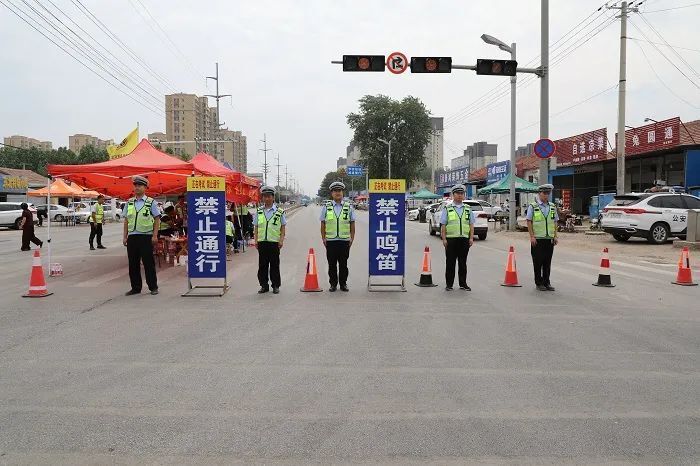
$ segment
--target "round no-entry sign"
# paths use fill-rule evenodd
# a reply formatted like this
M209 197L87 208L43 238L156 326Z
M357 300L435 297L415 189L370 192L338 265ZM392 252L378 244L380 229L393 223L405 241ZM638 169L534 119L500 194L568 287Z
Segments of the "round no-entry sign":
M545 138L539 140L535 143L534 150L535 154L539 157L544 159L549 158L555 153L556 147L555 143L552 140Z
M400 74L407 70L409 66L407 58L403 53L399 52L393 52L387 57L386 65L389 71L395 74Z

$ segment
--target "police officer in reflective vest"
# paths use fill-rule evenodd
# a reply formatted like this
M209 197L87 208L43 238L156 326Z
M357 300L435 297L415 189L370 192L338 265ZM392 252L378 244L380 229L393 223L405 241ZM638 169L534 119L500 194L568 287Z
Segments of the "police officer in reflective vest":
M94 243L95 237L97 240L97 249L106 249L102 244L101 240L103 235L104 213L104 196L100 194L97 198L97 202L91 208L90 222L91 230L89 240L90 250L95 250Z
M153 246L157 244L161 213L154 199L144 195L149 183L148 179L140 176L134 176L132 180L135 194L125 205L122 213L124 218L123 244L127 247L131 288L126 294L128 296L140 294L142 287L142 279L140 269L140 262L143 263L146 281L151 295L158 295L158 286L153 251Z
M278 293L281 285L280 266L280 251L283 247L286 230L286 217L284 211L274 203L275 189L269 186L262 186L261 195L264 205L259 208L253 219L255 241L259 256L258 279L261 287L257 293L267 293L269 289L269 282L271 282L274 295Z
M554 187L550 184L539 185L537 199L528 206L526 215L531 244L531 252L533 263L536 288L541 291L553 291L556 289L551 285L550 278L551 262L555 245L558 243L556 227L558 216L555 204L549 201L549 196Z
M445 248L446 260L445 278L447 292L453 290L455 274L455 264L458 264L458 282L461 290L472 291L467 282L467 259L469 251L474 241L474 216L469 205L463 203L466 191L465 186L460 184L453 187L451 191L453 200L451 204L446 205L442 212L441 219L441 238Z
M351 246L354 240L355 232L355 214L350 202L343 202L345 185L338 180L329 185L332 199L322 208L320 217L321 227L321 235L326 251L330 287L328 291L335 292L339 284L341 291L348 292L347 280L349 273L347 264Z

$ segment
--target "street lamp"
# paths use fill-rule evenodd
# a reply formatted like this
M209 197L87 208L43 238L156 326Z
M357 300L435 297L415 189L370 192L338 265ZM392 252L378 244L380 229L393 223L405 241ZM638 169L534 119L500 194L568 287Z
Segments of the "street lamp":
M388 145L388 178L391 179L391 145L394 138L391 139L387 141L387 140L382 138L378 138L378 142L379 141L387 145Z
M510 80L511 84L511 111L510 140L510 162L509 203L509 230L514 230L517 222L515 181L516 171L515 163L516 161L516 141L515 137L516 129L516 76L512 76ZM500 49L511 54L511 60L516 61L516 43L512 43L510 46L495 37L486 34L482 34L481 38L485 43L496 46Z
M644 120L644 122L651 122L649 121L656 123L658 123L658 121L648 117L647 116Z

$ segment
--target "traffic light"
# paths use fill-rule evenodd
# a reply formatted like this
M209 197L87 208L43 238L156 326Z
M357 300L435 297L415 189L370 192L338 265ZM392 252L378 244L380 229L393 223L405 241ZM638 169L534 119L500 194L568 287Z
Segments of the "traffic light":
M476 71L477 75L486 75L509 76L516 76L517 61L511 60L478 59L477 60Z
M452 57L411 57L411 73L451 73L452 65Z
M373 72L381 72L385 71L385 56L381 55L343 55L343 71L354 72L368 71Z

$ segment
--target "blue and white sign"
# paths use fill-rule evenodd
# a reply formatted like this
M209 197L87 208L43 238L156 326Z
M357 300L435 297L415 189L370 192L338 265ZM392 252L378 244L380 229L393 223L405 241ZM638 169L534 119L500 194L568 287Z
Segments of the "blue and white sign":
M225 214L226 210L225 189L225 179L213 177L188 177L187 203L188 221L188 275L189 279L210 278L226 278L226 271Z
M510 161L502 161L487 165L487 184L491 184L496 182L508 176L510 169Z
M403 276L405 271L405 212L406 204L405 197L406 187L405 180L379 179L374 179L370 181L369 198L369 276Z
M346 166L346 172L348 176L355 177L359 177L364 176L363 167L361 166L356 165Z
M463 184L467 183L469 174L469 167L464 167L462 168L456 169L436 174L436 183L437 187L450 187L456 184Z

